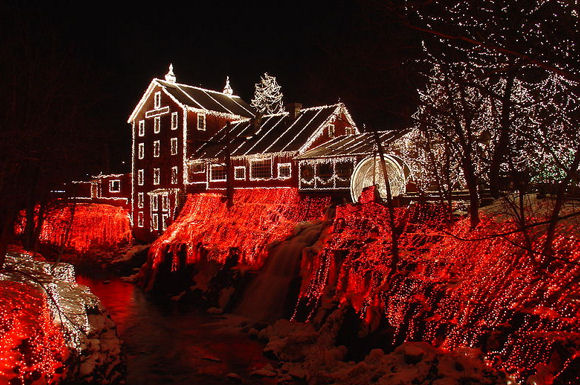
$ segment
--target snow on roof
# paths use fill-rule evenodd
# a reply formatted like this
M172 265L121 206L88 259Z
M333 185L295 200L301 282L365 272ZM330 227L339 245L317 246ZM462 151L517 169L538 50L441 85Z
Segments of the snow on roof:
M339 113L346 110L342 102L334 105L322 106L301 109L294 120L288 112L262 116L258 126L252 119L245 119L232 123L230 128L231 148L231 156L244 156L265 153L288 152L299 152L322 131L325 126L336 118ZM225 127L219 131L207 142L201 145L194 153L193 158L213 158L224 156L224 147L226 132ZM347 119L350 125L356 128L346 111Z
M337 157L357 155L368 155L375 151L375 140L372 131L355 135L345 135L337 137L332 140L322 144L313 149L309 150L297 157L297 159L307 159L320 158ZM378 134L381 142L385 144L389 143L399 138L405 134L407 130L396 131L393 130L389 131L379 131Z

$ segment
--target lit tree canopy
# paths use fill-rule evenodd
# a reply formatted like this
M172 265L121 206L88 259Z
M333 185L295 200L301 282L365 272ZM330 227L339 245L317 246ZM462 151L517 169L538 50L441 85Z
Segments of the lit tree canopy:
M261 78L260 82L255 84L255 90L253 99L251 101L251 106L255 108L259 112L263 114L270 114L279 113L284 111L283 104L283 95L281 91L281 87L277 82L275 77L268 74L269 73L265 73Z

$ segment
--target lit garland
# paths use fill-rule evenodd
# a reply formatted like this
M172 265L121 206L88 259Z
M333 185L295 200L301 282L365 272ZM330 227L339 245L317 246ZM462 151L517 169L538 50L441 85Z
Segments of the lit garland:
M222 194L203 193L190 195L180 215L161 237L152 244L149 255L149 262L155 270L167 254L173 257L172 265L174 270L179 268L178 255L182 244L186 246L186 259L188 264L194 263L200 260L203 253L209 259L224 263L232 248L237 248L240 253L240 263L256 268L262 265L267 255L267 246L274 241L283 239L291 233L297 223L321 217L331 200L327 197L315 198L301 198L295 188L273 188L269 189L239 189L234 192L234 205L229 211Z
M522 234L515 233L505 237L492 236L513 230L515 225L508 222L497 222L485 216L476 231L470 232L469 220L464 219L455 224L451 231L459 238L484 239L477 241L461 241L442 232L447 216L444 209L415 207L397 210L397 222L406 224L399 242L401 260L398 274L390 274L390 232L387 208L368 199L366 204L337 207L333 231L319 254L302 262L302 288L298 308L314 309L324 293L334 293L341 302L349 302L368 323L382 313L394 330L394 344L412 340L426 341L452 350L464 346L482 348L488 362L513 374L520 381L534 373L536 365L548 362L553 352L558 348L564 365L570 365L575 351L574 339L578 337L580 308L574 298L580 273L580 242L572 229L560 224L554 248L557 258L543 271L538 271L537 263L516 245L522 242ZM541 249L545 235L539 231L533 234L533 249ZM567 367L561 366L556 370L563 373Z

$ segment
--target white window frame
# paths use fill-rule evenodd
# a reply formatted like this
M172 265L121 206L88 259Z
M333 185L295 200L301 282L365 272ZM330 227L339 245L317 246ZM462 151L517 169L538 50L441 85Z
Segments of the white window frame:
M143 186L144 184L144 169L139 169L138 172L138 184L139 186Z
M178 166L173 166L171 169L171 183L173 184L177 184L178 182L178 174L179 176L178 170Z
M222 164L211 164L210 167L209 173L210 173L209 177L211 182L222 182L227 181L227 168L226 171L224 174L224 179L214 179L213 176L213 168L216 167L222 167L226 168L226 166Z
M156 117L154 117L154 133L156 134L160 132L160 117L158 116Z
M121 183L120 179L114 179L109 181L109 192L114 193L120 193L121 191ZM115 189L114 186L115 183L117 183L118 188Z
M160 140L155 140L153 143L153 156L155 157L159 157L160 155Z
M170 143L171 151L171 155L177 155L178 153L178 139L176 136L175 138L171 138Z
M151 219L152 223L152 227L154 230L158 230L159 228L159 222L158 213L154 213L153 215L152 213L152 217Z
M195 163L200 164L204 167L202 167L202 171L194 171L191 173L196 174L202 174L206 172L206 166L205 162L201 161L195 161L191 163Z
M197 116L197 130L200 131L206 131L206 117L205 113L198 113ZM201 119L202 124L200 126L200 117Z
M178 127L178 120L179 122L178 112L172 112L171 117L171 128L172 130L176 130Z
M166 230L168 226L167 225L167 221L169 218L169 214L165 213L163 213L162 216L162 230L164 231Z
M160 183L160 168L154 168L153 171L153 184L155 185L159 185Z
M141 120L139 121L138 136L142 137L145 136L145 121L143 120Z
M333 124L328 124L328 134L329 138L334 138L335 136L335 125Z
M235 166L234 169L234 179L237 180L246 180L246 167L244 166ZM238 170L242 170L243 172L243 176L239 178L238 179L237 172Z
M277 175L278 179L287 180L285 179L290 179L292 176L292 164L290 163L278 163L277 166ZM289 171L289 175L285 177L283 177L279 174L281 174L281 168L284 167L288 167Z
M138 208L144 208L144 192L138 192Z
M249 165L250 171L249 170L250 175L249 180L253 181L256 180L272 180L274 176L273 173L273 167L274 161L270 158L262 158L260 159L251 159L249 160L250 166ZM263 162L265 161L269 161L270 163L270 177L265 178L259 177L254 177L252 171L252 164L255 163L259 162Z
M166 194L161 196L162 206L162 211L169 211L169 205L170 207L169 200L169 196Z
M158 210L158 195L151 195L150 201L151 203L151 211L155 211Z
M140 211L139 210L137 217L137 226L141 228L145 227L144 226L144 212Z
M143 143L139 143L138 146L138 159L144 159L145 149L145 144Z
M161 91L157 91L159 92L155 92L154 97L154 107L155 109L159 109L161 105Z

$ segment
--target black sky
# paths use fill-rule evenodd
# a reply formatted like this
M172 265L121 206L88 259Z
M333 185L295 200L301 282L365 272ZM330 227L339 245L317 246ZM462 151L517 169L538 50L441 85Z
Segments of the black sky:
M107 156L111 161L102 168L117 171L123 160L129 161L130 131L126 119L153 77L163 77L171 61L179 82L221 90L227 74L236 93L248 101L252 98L254 84L264 71L276 76L285 96L285 102L300 102L307 106L344 101L359 125L365 124L382 129L398 129L406 126L415 107L416 76L411 61L416 53L420 37L405 28L378 2L370 1L270 2L269 6L247 2L164 2L114 3L72 1L66 2L13 3L3 9L2 20L17 20L15 29L33 29L36 37L26 42L32 47L44 44L45 35L54 37L59 55L84 74L68 86L79 90L79 102L91 106L85 121L78 124L100 131Z

